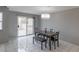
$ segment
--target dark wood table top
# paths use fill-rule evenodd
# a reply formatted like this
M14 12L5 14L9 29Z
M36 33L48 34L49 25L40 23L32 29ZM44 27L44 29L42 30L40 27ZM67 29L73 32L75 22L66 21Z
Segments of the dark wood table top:
M46 32L42 30L37 32L38 33L39 33L43 35L49 36L53 36L57 34L54 32L50 32L48 31Z

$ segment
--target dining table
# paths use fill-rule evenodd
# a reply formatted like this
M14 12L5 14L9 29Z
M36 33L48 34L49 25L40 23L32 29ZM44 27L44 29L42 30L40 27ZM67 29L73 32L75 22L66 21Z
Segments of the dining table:
M42 30L38 31L40 32L36 32L39 33L47 37L48 39L49 44L48 42L49 46L49 50L51 50L51 42L52 36L53 38L56 34L56 32L54 32L46 31L46 32ZM53 39L54 41L53 40L54 45L54 49L56 49L55 39Z

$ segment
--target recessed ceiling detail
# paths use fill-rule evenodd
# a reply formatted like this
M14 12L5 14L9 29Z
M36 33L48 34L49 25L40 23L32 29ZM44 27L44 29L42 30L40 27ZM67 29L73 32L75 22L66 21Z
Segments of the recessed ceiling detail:
M78 6L6 6L10 9L9 10L13 11L17 11L26 13L35 14L39 15L43 13L52 13L61 11L70 9L75 8L79 8Z

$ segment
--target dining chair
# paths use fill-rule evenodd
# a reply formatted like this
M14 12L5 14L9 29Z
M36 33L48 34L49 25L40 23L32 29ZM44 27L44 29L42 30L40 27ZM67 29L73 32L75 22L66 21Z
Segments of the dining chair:
M45 48L47 48L47 40L43 34L42 33L38 33L38 35L34 36L33 39L33 43L34 45L34 41L38 41L41 42L41 50L43 50L43 43L45 43Z
M51 40L54 44L54 49L56 49L56 41L57 43L57 47L59 47L59 32L56 32L56 35L51 38Z

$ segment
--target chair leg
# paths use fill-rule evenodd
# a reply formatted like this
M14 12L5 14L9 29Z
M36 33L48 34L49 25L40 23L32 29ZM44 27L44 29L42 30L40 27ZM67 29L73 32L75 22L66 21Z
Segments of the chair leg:
M51 40L49 40L49 50L51 50Z
M33 45L34 43L34 36L33 38Z
M57 42L57 47L59 47L59 39Z
M41 41L41 50L43 50L43 43Z
M53 42L52 40L52 44L53 46Z
M39 40L35 39L35 42L38 43L38 41Z
M56 49L56 42L54 40L54 49Z
M47 48L47 40L45 43L45 48Z

